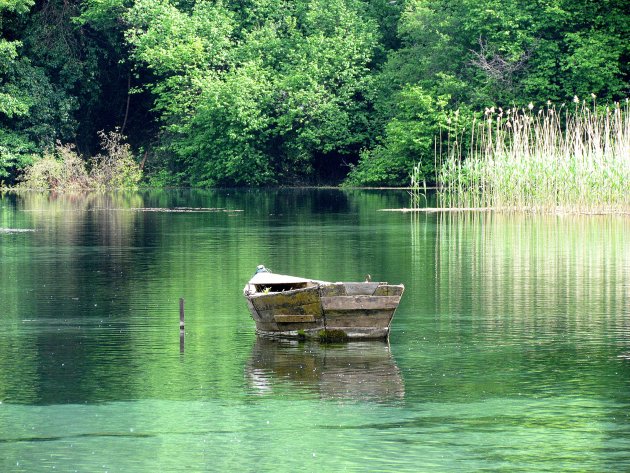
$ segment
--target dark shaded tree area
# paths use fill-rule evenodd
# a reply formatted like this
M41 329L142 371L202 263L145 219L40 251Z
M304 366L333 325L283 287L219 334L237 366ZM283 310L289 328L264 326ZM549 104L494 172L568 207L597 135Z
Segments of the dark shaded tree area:
M22 170L58 142L75 144L82 155L89 156L98 151L98 132L118 129L130 142L149 182L156 185L248 186L346 182L361 185L406 185L411 167L419 161L427 177L432 173L435 137L455 121L463 123L483 108L569 101L575 97L604 103L625 98L629 91L630 8L626 1L510 0L180 0L6 0L0 4L0 180L13 184Z

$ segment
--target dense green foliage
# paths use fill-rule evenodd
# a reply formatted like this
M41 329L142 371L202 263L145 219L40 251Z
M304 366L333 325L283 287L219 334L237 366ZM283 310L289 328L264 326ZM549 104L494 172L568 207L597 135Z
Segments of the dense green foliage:
M626 1L498 0L148 0L3 0L0 4L0 181L14 183L23 169L54 148L56 141L75 144L86 161L97 150L100 130L122 129L151 182L161 184L227 186L348 182L359 185L404 185L414 164L419 162L422 177L433 175L435 146L443 146L439 137L457 115L459 124L472 120L474 111L493 106L513 107L596 95L600 103L623 98L630 91L630 12Z
M623 97L629 90L630 23L628 4L624 0L575 2L567 0L536 1L500 0L407 0L398 25L399 47L389 53L386 64L377 75L379 83L376 105L377 121L382 124L382 133L378 146L366 153L359 167L353 173L358 183L367 182L397 184L411 169L414 162L421 161L426 174L433 169L434 151L433 139L436 125L446 127L443 110L459 111L460 124L471 117L470 110L482 110L494 106L523 106L531 102L541 105L548 101L559 102L570 100L573 96L588 97L595 93L601 102ZM446 101L446 105L434 106L441 101Z

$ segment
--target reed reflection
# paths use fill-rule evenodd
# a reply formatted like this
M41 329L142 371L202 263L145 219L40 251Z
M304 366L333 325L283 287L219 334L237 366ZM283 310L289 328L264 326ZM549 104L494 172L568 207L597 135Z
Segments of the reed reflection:
M328 345L315 342L303 342L271 339L258 337L252 349L252 355L246 366L246 375L250 388L256 395L267 396L300 397L307 393L314 394L323 399L341 399L382 402L390 402L404 399L405 393L403 381L398 367L392 355L388 344L380 341L362 342L354 342L340 345Z
M626 236L630 231L630 220L622 217L564 216L542 216L507 214L441 214L436 249L437 289L442 312L460 312L459 304L471 304L487 315L511 314L516 318L525 318L532 321L532 316L551 313L573 317L576 329L587 323L595 316L601 316L619 330L627 329L628 319L622 315L630 313L629 299L625 295L630 285L630 247ZM443 297L454 290L467 297Z

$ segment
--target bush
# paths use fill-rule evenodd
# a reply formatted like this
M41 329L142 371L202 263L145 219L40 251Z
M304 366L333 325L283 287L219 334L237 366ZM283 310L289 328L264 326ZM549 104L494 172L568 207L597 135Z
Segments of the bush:
M91 168L89 172L86 167L86 161L76 151L74 145L58 143L53 151L45 153L43 157L37 160L25 169L19 187L29 189L44 189L60 191L119 189L135 189L143 173L132 157L130 146L122 141L126 138L117 131L106 133L102 131L98 133L101 138L101 147L104 152L91 159Z
M344 183L347 186L398 186L403 185L409 180L409 169L414 165L414 161L405 156L392 153L390 148L386 145L377 145L373 150L365 150L361 152L359 163L352 167Z
M98 189L116 188L135 189L142 176L142 172L132 156L130 145L124 142L125 137L118 130L107 133L101 130L98 134L101 139L101 147L104 153L96 156L91 160L90 187Z
M371 151L363 152L357 166L353 167L345 183L351 185L394 185L403 186L408 184L410 173L419 160L423 178L432 175L434 170L434 139L441 125L446 123L447 113L445 109L449 97L436 98L419 86L407 86L397 95L395 115L386 126L384 140Z
M29 140L28 138L21 134L5 130L0 128L0 187L7 185L13 185L17 171L33 163L34 158L37 148L36 144Z
M77 154L72 144L61 145L59 142L53 151L45 153L42 159L37 160L30 166L26 168L20 187L31 189L70 190L83 190L89 188L89 178L85 168L84 162L81 156Z

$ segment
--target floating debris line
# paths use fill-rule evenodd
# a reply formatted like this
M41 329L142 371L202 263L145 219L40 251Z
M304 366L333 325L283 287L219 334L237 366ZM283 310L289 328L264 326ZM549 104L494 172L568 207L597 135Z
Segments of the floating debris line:
M487 207L454 207L436 208L438 207L430 208L426 208L408 208L386 209L379 209L379 211L390 212L413 212L422 213L445 212L484 212L496 210L501 210L497 208Z
M28 229L8 228L0 228L0 233L22 233L33 232L36 230L32 229Z
M417 213L438 213L442 212L446 213L469 212L511 212L516 213L518 212L541 213L541 209L524 207L523 208L509 207L448 207L440 208L436 207L434 208L408 208L386 209L379 209L379 211L388 212ZM554 214L559 215L567 215L571 214L580 215L630 215L630 212L618 211L614 209L607 210L605 209L597 209L592 211L584 210L576 211L564 209L560 207L555 210Z
M239 212L243 212L243 210L234 209L218 208L190 207L159 208L146 208L104 208L92 209L93 211L106 210L126 211L141 212L156 212L177 213L181 213L222 212L228 213Z

